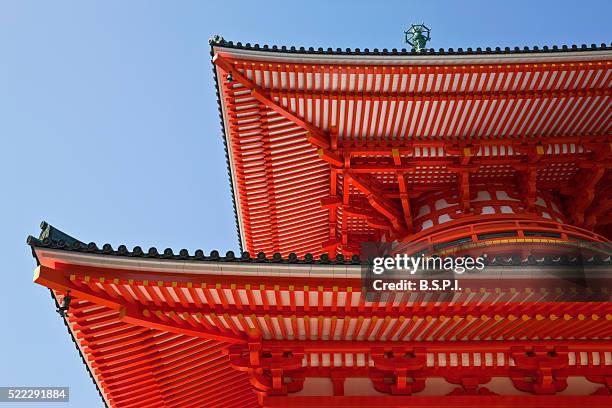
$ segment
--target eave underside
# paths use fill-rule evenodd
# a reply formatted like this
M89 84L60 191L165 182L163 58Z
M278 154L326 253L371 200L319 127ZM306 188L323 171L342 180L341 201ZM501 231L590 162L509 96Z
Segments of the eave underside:
M608 234L610 206L606 183L610 176L604 164L610 153L609 137L610 51L604 50L587 54L567 53L555 58L549 55L522 56L520 60L505 56L452 59L443 64L444 58L339 58L327 55L279 55L262 51L246 51L213 46L215 64L243 245L251 253L341 253L347 256L358 252L358 242L407 238L419 229L414 220L418 200L428 192L447 191L447 202L459 194L463 213L481 211L473 206L478 186L496 184L506 186L507 195L519 190L523 206L537 216L535 191L553 195L565 208L561 210L573 225ZM581 184L583 179L590 179L588 200L577 200L577 193L566 186ZM594 163L603 174L595 174Z
M422 359L421 374L429 378L451 378L462 373L508 378L521 363L522 353L542 348L561 353L567 360L565 371L570 377L590 375L594 379L612 374L612 310L609 303L536 302L544 293L520 288L508 292L472 290L449 303L435 306L432 299L394 297L385 301L365 302L359 295L359 278L349 278L351 266L302 265L302 277L282 278L288 271L300 267L257 263L221 264L192 262L191 271L177 269L174 261L134 259L109 255L90 255L38 247L35 251L40 264L34 281L54 290L60 302L69 289L73 299L67 321L109 405L118 407L207 406L276 406L288 402L283 398L263 397L260 380L255 381L247 369L241 369L234 350L257 345L264 351L281 349L299 353L300 371L310 378L329 378L332 372L348 372L358 378L377 378L377 360L380 350L415 349ZM346 403L352 399L333 397L320 403ZM508 400L491 397L486 403L503 405ZM414 400L435 403L441 396ZM594 382L587 389L597 390L605 385ZM306 404L318 400L294 397ZM569 403L572 397L562 397L557 401ZM595 406L601 402L597 397L591 400Z

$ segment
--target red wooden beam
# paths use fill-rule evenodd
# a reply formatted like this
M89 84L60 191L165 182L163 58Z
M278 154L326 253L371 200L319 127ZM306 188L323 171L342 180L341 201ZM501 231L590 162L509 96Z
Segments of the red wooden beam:
M415 147L424 148L432 147L435 148L446 148L451 147L457 143L453 140L435 139L422 140L412 139L381 140L377 139L369 141L364 145L357 146L353 140L340 140L339 149L345 149L353 155L368 155L387 156L391 157L393 153L393 149L398 149L398 153L403 156L408 155L412 155ZM582 132L572 136L557 136L553 138L542 140L542 145L557 144L575 144L589 150L597 151L605 148L609 148L609 135L605 133L586 133ZM509 135L508 137L492 139L479 139L469 140L474 152L477 152L481 147L490 146L503 146L507 147L510 146L524 155L528 154L527 148L531 139L527 138L522 135ZM578 154L569 152L566 153L560 152L559 155L568 155L572 156ZM457 155L462 154L458 150ZM521 150L521 146L526 147Z
M380 64L361 65L345 63L326 64L322 63L306 66L302 63L292 62L275 63L270 61L265 62L236 58L236 62L246 68L288 73L334 73L357 74L393 74L404 75L433 74L449 75L453 80L455 75L466 73L505 73L510 71L528 73L536 73L558 71L562 73L569 71L585 71L578 88L591 87L586 84L587 73L590 69L596 74L598 70L604 70L612 64L610 61L570 61L546 63L538 62L520 64L509 62L503 64L489 63L470 64L458 62L453 64L433 63L425 65L395 65L391 66ZM546 75L539 75L539 80L531 89L541 89L542 80ZM600 82L603 82L605 75L601 75ZM591 77L589 83L593 82L595 78ZM535 75L531 75L532 83ZM452 82L448 87L452 89ZM575 75L575 81L579 75ZM219 50L224 54L224 50ZM547 75L550 80L551 75Z
M80 276L91 275L91 279L103 278L112 280L118 277L127 280L132 279L139 284L146 280L153 282L163 281L164 285L171 286L173 282L177 282L178 287L187 287L190 282L195 288L203 283L214 286L220 282L224 288L229 288L232 284L238 287L245 287L245 285L279 285L284 289L299 282L300 285L309 285L315 287L319 285L329 288L338 285L341 281L343 285L354 287L361 287L361 282L359 278L338 279L332 278L318 278L287 276L263 276L241 275L238 271L234 275L202 274L192 273L156 272L137 270L66 264L55 263L55 271L60 271L65 276L76 275ZM118 303L113 301L110 305L115 305Z
M124 308L121 314L121 321L136 325L190 336L232 343L242 343L246 342L246 336L241 336L234 334L225 333L217 328L209 329L201 328L197 329L187 324L181 323L177 316L176 320L172 314L169 320L162 315L156 315L145 309L135 308L130 306Z
M177 333L235 343L240 343L246 341L246 338L228 335L222 333L217 330L195 330L188 327L166 322L161 319L156 319L145 312L145 309L141 309L126 301L122 302L113 298L104 296L88 290L71 282L61 271L55 270L42 265L36 267L34 282L58 291L65 292L69 290L74 297L88 300L100 305L105 306L120 312L120 319L125 322L134 324L140 326L173 332Z
M231 62L218 54L213 57L213 63L221 68L227 73L231 73L236 80L246 87L251 90L251 95L259 101L281 115L302 127L310 133L307 137L312 143L324 149L330 148L330 136L321 131L320 129L279 105L269 95L268 91L264 90L259 86L254 83L236 69Z
M410 396L269 396L263 397L262 406L268 408L293 406L319 408L327 407L332 408L344 407L348 408L357 407L379 408L422 407L444 407L473 408L474 406L503 407L518 406L528 408L551 408L584 406L608 408L612 400L611 396L570 396L530 395L498 396L494 395L482 396L424 396L412 395Z
M444 157L426 157L403 159L403 166L398 166L390 161L379 160L377 163L362 163L358 161L351 164L350 173L361 174L365 173L382 172L395 173L399 171L410 171L416 167L437 166L453 166L457 172L462 164L461 158L450 156ZM479 166L488 165L502 166L509 165L519 169L523 169L524 163L520 156L496 156L492 157L474 157L470 162L469 168L476 170ZM580 163L588 161L591 157L587 154L577 154L572 157L568 156L557 155L544 158L540 161L540 167L544 168L545 165L559 163ZM609 165L602 165L604 169Z
M395 229L400 236L404 234L405 228L400 218L401 216L395 206L382 196L379 190L373 186L371 182L365 177L351 173L350 175L353 185L365 194L372 207L384 216L389 219Z
M595 188L605 173L606 169L604 166L593 165L593 163L588 163L590 168L582 169L576 178L574 185L574 192L571 198L569 208L571 215L573 224L577 226L583 226L585 219L585 213L592 203L595 197Z
M535 347L565 347L568 351L585 352L593 352L612 351L612 341L608 340L486 340L460 342L454 341L406 341L402 342L390 341L329 340L307 340L300 341L262 340L262 346L264 350L275 347L285 350L299 349L306 353L369 353L372 348L381 348L388 351L400 346L406 349L417 347L425 347L426 351L434 353L455 352L480 352L484 353L507 352L513 347L523 347L528 349Z
M478 99L483 100L520 99L579 97L610 95L610 89L594 88L571 90L550 89L538 90L514 90L510 89L506 90L472 91L467 90L449 91L420 91L416 90L394 91L346 91L324 90L304 90L300 89L290 90L266 89L271 98L294 98L311 99L315 98L341 100L339 99L355 100L359 99L375 101L400 100L430 100L439 99L464 101ZM502 121L495 126L504 127ZM508 114L505 119L510 119Z
M414 227L413 222L413 218L411 206L410 201L410 193L408 190L408 185L406 181L405 176L403 172L398 172L397 177L398 181L399 193L400 201L401 201L404 219L408 232L412 232ZM395 163L401 165L401 160L394 157ZM399 153L396 154L399 156ZM400 163L396 163L399 161Z

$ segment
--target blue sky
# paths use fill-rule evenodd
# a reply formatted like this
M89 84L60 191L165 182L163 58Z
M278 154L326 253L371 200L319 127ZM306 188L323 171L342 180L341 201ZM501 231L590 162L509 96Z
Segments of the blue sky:
M404 26L421 21L432 27L432 48L554 45L611 42L611 1L326 1L288 2L121 1L39 2L3 0L0 4L0 242L3 254L2 273L0 356L0 385L71 386L72 407L99 407L101 402L58 315L54 311L48 291L32 283L34 260L24 242L27 234L37 234L39 222L43 219L86 242L148 246L212 250L238 249L207 40L217 32L229 40L255 43L320 47L402 48Z

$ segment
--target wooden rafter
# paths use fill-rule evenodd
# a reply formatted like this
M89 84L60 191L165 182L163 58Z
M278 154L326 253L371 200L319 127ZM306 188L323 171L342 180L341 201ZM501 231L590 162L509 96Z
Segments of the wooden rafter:
M251 95L266 106L308 131L307 139L315 145L321 148L326 152L330 145L330 136L315 126L286 109L277 103L270 97L268 92L250 80L236 69L229 60L217 54L213 57L213 62L227 73L231 73L236 80L251 91Z
M402 219L403 217L397 209L395 205L387 199L383 197L379 189L374 186L371 179L366 176L351 173L352 184L364 194L372 207L384 216L389 219L399 237L404 234L406 229Z
M409 233L413 231L413 218L411 206L410 202L411 194L407 183L405 177L405 171L398 171L397 176L399 192L399 196L401 203L403 212L403 216L406 227ZM402 159L397 149L393 149L392 154L393 159L396 166L402 167ZM414 168L407 168L406 172L410 170L411 172Z
M448 101L457 100L465 100L474 96L474 92L470 91L424 92L407 91L401 92L366 92L322 91L290 90L270 90L268 95L273 98L303 98L308 99L312 98L329 99L359 99L379 101L387 101L391 100L406 101L428 101L440 99ZM540 98L558 98L570 96L570 91L558 90L553 89L549 90L529 91L520 90L518 91L511 90L501 91L483 91L478 93L479 100L517 99L518 100ZM586 89L579 95L584 97L603 96L610 95L610 90L604 89Z
M84 285L79 285L74 282L61 271L41 265L36 268L34 282L63 293L70 291L72 296L81 299L90 301L98 305L104 306L119 312L120 320L140 326L188 335L233 343L245 342L245 338L233 335L225 334L214 328L209 330L202 328L197 330L185 324L179 323L166 316L152 314L148 309L140 309L126 302L122 302L120 297L110 295L105 288L101 289L91 281Z
M595 188L605 173L605 168L600 166L581 169L579 173L576 177L575 186L574 190L569 201L568 208L572 218L572 223L578 226L582 226L585 221L585 213L592 203L595 197Z

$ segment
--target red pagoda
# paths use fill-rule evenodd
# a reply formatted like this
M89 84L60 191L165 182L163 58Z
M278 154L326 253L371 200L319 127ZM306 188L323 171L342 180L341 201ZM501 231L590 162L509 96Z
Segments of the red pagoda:
M371 300L362 294L363 242L391 242L420 245L435 249L493 254L490 263L538 275L548 267L579 262L559 254L555 248L590 244L607 245L612 237L612 178L611 97L612 46L446 50L333 50L235 44L216 37L211 40L211 52L241 250L241 254L100 246L80 241L43 222L41 236L27 238L38 264L33 281L49 289L104 403L110 407L304 407L523 406L527 407L612 406L612 313L609 251L585 256L580 262L604 268L597 286L585 289L599 301L581 301L579 292L540 286L532 278L497 286L466 279L462 290L447 299L426 293L397 293Z

